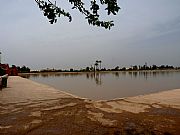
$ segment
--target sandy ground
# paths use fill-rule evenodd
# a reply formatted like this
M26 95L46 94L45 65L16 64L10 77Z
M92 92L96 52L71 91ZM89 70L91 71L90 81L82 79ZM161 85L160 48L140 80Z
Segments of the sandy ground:
M45 85L40 84L20 77L9 77L8 82L8 87L0 91L0 135L65 135L134 135L142 134L149 135L180 135L180 89L172 90L163 92L120 99L116 99L107 101L94 101L77 97L77 96L72 95Z

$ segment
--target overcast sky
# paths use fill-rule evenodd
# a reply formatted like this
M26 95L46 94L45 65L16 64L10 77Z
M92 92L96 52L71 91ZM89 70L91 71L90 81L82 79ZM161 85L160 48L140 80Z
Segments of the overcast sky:
M69 10L73 17L73 21L69 23L67 18L59 18L57 23L53 25L49 24L48 20L42 14L34 1L35 0L1 0L0 9L0 50L2 53L2 63L6 63L18 65L25 65L33 69L52 68L63 69L67 69L71 67L75 69L92 65L97 60L102 60L102 67L111 68L117 66L124 67L122 66L141 65L146 62L150 65L154 64L158 65L165 64L176 66L180 66L180 0L118 0L121 10L117 16L110 17L106 18L115 21L115 26L110 31L102 28L99 28L88 25L85 19L78 11ZM67 0L57 0L57 4L67 9L71 9L71 5L67 3Z

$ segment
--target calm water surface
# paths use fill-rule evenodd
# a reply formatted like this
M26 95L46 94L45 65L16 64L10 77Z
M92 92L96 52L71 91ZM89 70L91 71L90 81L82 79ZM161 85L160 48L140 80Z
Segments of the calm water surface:
M27 75L23 76L37 82L46 84L69 93L82 97L96 100L107 99L111 99L124 97L133 96L151 93L167 90L173 89L180 88L180 71L142 71L138 72L114 72L90 73L44 73Z

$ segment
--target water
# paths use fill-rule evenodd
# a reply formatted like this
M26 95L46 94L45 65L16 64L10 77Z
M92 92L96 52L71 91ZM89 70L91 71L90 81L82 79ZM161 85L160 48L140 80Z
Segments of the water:
M37 82L42 83L49 85L53 87L64 91L78 96L95 100L104 100L118 98L133 96L157 92L161 91L174 89L179 88L180 88L180 71L142 71L138 72L113 72L89 73L49 73L31 74L27 74L23 76Z

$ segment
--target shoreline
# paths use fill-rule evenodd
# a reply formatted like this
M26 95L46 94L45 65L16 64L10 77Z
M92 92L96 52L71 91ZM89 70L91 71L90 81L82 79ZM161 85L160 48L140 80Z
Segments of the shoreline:
M180 69L166 69L164 70L133 70L119 71L95 71L97 72L91 71L76 71L72 72L68 71L58 71L44 72L37 72L33 73L35 72L25 73L18 73L18 75L29 74L42 74L53 73L51 74L56 73L60 73L69 74L73 74L88 73L109 73L113 72L111 73L116 72L164 72L162 71L167 72L175 71L180 72Z
M45 87L45 89L50 89L57 92L62 93L65 95L68 95L75 98L84 99L93 101L98 102L105 102L114 101L128 99L134 98L138 97L137 98L150 96L153 95L158 95L164 93L168 93L164 95L167 96L167 95L172 93L172 91L178 91L179 94L180 88L174 89L169 89L157 92L148 93L146 94L142 94L134 96L130 96L118 98L109 99L95 100L83 97L78 96L74 94L69 93L63 90L58 89L43 83L41 83L25 78L24 78L20 76L18 76L18 78L20 77L21 79L25 79L24 80L29 82L33 84L30 84L33 85L35 84L40 86L37 87ZM12 76L12 77L10 75L10 78L14 77L16 78L16 76ZM179 95L179 100L180 98L180 93ZM5 89L7 89L6 87ZM179 103L180 105L180 102Z
M131 97L140 95L144 95L154 93L161 91L163 91L180 88L179 86L180 86L177 80L179 79L174 77L171 82L169 75L170 76L179 75L180 71L161 71L163 72L159 71L158 72L156 70L154 75L154 71L148 71L144 73L144 71L139 71L139 73L135 74L131 71L129 75L128 73L130 72L119 72L114 71L110 72L102 72L95 74L91 72L65 72L67 73L60 72L44 73L20 74L22 77L24 74L24 78L25 78L49 85L57 89L63 89L63 90L68 92L80 96L78 97L88 98L94 100L111 100L121 98ZM81 86L81 81L86 83L90 80L92 80L88 88ZM70 82L76 86L70 85L69 86L68 81L74 77L75 81ZM52 78L54 77L55 82L49 81L46 78L46 77ZM113 79L115 80L113 83L115 87L111 86L112 82L110 77L112 76L113 74ZM128 84L128 81L132 81L133 85L132 86ZM58 83L56 82L62 79L66 80L69 80L67 81L62 81ZM165 74L164 80L160 78L162 75L162 78ZM121 80L124 79L122 83L117 80ZM76 77L80 80L76 82ZM162 85L164 81L166 81L165 85ZM107 74L107 78L103 77ZM102 85L102 87L98 87L98 85ZM109 79L108 81L110 82L106 83L108 78ZM90 93L88 94L86 96L86 93ZM142 82L145 80L145 83ZM156 79L157 81L153 80ZM111 85L109 86L106 85Z
M15 134L20 135L26 134L31 135L36 134L40 135L47 134L55 135L59 134L68 135L100 135L107 134L111 135L130 134L158 134L156 135L165 134L176 135L180 134L180 129L178 128L180 124L180 89L165 91L151 94L132 97L127 97L122 99L118 99L102 101L95 101L78 97L64 92L43 84L38 83L21 77L9 77L9 82L8 87L0 91L0 134L7 135Z

